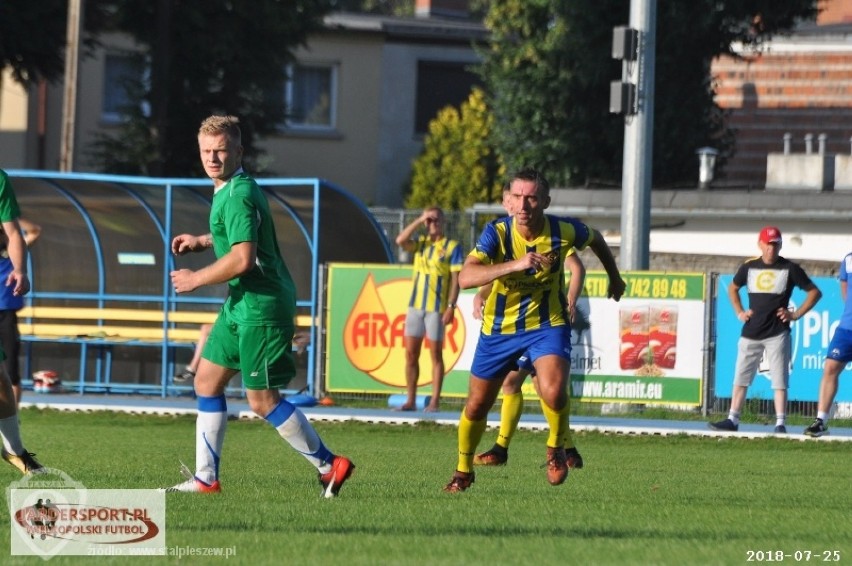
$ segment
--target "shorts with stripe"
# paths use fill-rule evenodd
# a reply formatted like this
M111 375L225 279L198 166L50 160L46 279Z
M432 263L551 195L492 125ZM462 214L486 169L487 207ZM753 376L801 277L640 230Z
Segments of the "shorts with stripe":
M507 372L521 367L532 371L534 362L539 358L548 355L558 355L570 361L571 353L571 339L570 326L556 326L508 335L480 335L475 352L471 372L475 376L486 379L503 378Z

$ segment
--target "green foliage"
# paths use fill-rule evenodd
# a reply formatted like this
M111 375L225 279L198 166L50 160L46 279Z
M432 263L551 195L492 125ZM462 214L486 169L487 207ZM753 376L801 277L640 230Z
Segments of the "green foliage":
M112 24L115 29L128 33L145 48L151 59L151 78L133 107L150 107L150 116L133 109L132 119L121 127L116 135L102 135L91 151L100 167L132 173L171 176L190 176L202 173L197 154L197 129L202 119L215 112L239 116L243 134L244 164L255 171L260 154L256 139L275 132L285 117L283 93L287 64L293 61L293 49L306 41L309 34L321 28L323 15L330 9L330 0L300 0L281 2L276 0L181 2L128 0L116 3ZM152 152L141 156L140 146Z
M609 82L621 79L621 62L611 59L612 27L629 24L629 4L616 0L492 0L485 23L492 33L492 43L483 49L484 63L480 69L495 117L494 142L510 169L529 164L544 170L555 185L620 185L624 118L608 112ZM756 45L774 34L789 30L797 21L815 16L814 0L679 0L657 3L653 171L655 186L688 182L693 187L697 168L696 148L709 145L721 150L720 164L733 150L733 133L724 127L722 111L714 104L710 63L715 56L729 52L733 40Z
M436 204L447 210L462 210L477 202L499 202L501 196L500 179L503 173L502 164L490 140L493 124L493 118L486 105L483 91L474 89L468 99L457 109L451 106L445 108L430 122L422 154L414 161L411 191L405 205L411 208L420 208Z
M465 493L452 495L441 492L456 463L456 427L318 422L317 428L328 448L351 457L358 467L336 500L321 500L315 471L261 419L230 421L221 461L221 495L166 494L166 538L168 547L235 548L237 554L226 561L201 556L151 560L139 563L259 565L280 563L284 543L288 564L334 564L344 556L347 565L521 564L564 565L569 555L586 564L746 564L749 550L813 551L818 562L817 551L840 551L842 564L852 553L848 524L848 473L852 460L848 442L803 441L792 438L760 439L580 433L574 436L587 465L571 473L565 486L550 487L542 467L547 432L520 430L514 438L507 467L477 469L476 483ZM195 418L27 410L21 416L24 439L44 465L61 470L89 489L151 489L179 482L179 460L193 462ZM10 556L9 513L1 514L0 556L10 565L42 563L35 557ZM127 557L58 556L50 564L127 564ZM21 476L4 463L0 478L7 485ZM492 439L495 431L487 431L483 444Z
M15 81L23 85L29 85L40 79L54 81L61 78L64 72L64 52L66 47L68 0L2 0L0 4L0 69L9 68ZM95 36L104 26L106 0L89 0L84 2L84 28L81 32L81 58L85 57L97 43Z

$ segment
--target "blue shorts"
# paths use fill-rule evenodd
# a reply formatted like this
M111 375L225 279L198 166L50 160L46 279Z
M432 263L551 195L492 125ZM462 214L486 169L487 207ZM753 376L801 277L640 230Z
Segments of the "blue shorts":
M517 369L527 371L533 379L536 375L535 369L530 356L529 352L524 352L517 360ZM566 334L569 346L569 355L570 357L571 345L571 328L568 326L563 326L564 330Z
M571 340L570 327L560 326L508 335L480 335L475 352L471 372L475 376L486 379L503 378L507 372L521 367L529 370L534 369L532 365L538 358L548 355L558 355L570 361L571 353Z
M852 330L837 327L829 344L827 357L826 358L846 363L852 361Z

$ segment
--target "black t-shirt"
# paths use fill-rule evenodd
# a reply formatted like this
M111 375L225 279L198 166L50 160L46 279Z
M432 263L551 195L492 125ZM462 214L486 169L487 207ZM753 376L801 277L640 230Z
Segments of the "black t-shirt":
M780 308L787 308L794 287L798 287L807 292L816 287L811 279L798 264L781 257L772 265L767 265L760 256L746 261L739 267L732 282L739 287L746 287L748 294L748 309L753 310L753 315L743 326L741 336L751 339L763 339L773 337L789 330L789 323L782 322L777 316L776 311Z

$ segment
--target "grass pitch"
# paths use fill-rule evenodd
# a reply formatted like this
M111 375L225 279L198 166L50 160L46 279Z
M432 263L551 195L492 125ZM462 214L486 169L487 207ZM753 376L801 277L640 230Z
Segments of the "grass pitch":
M475 485L462 495L442 493L456 462L456 428L436 425L399 426L346 423L316 425L330 449L351 457L358 468L337 499L322 500L315 471L260 420L230 422L222 460L220 495L167 494L167 547L231 548L233 557L130 558L138 564L358 565L641 564L743 564L749 562L852 562L851 480L852 452L848 443L771 438L755 440L732 438L625 436L583 433L576 438L587 466L571 473L564 486L550 487L543 470L545 433L520 430L512 444L508 466L478 469ZM145 416L107 413L67 413L29 409L22 412L23 437L44 465L62 470L89 489L161 488L179 482L179 460L194 463L194 418ZM9 518L6 512L0 521L0 564L44 564L40 557L10 557ZM49 564L126 564L128 557L56 557ZM20 477L10 466L2 466L0 476L4 486ZM480 448L490 447L495 433L488 431Z

